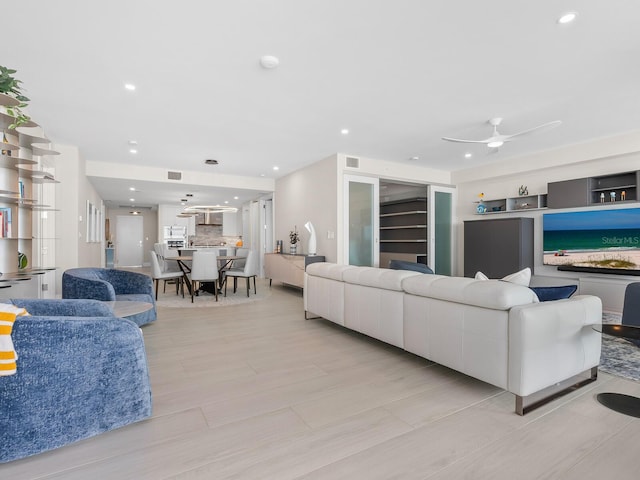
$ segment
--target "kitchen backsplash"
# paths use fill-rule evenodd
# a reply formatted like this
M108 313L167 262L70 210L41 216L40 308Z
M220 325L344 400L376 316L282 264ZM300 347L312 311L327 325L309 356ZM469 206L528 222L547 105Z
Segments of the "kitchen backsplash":
M223 236L222 231L222 226L214 225L196 225L196 234L188 237L189 246L205 246L226 245L235 246L240 237L236 236Z

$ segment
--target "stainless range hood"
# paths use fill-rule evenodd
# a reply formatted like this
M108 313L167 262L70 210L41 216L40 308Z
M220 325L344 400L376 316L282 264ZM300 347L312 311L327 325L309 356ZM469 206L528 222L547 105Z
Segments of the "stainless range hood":
M207 213L199 213L196 217L196 225L222 226L223 215L219 212L213 213L205 212Z

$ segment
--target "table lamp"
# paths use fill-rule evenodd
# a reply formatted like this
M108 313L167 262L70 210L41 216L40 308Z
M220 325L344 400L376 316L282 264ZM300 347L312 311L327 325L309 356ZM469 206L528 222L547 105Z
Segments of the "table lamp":
M316 238L316 234L313 225L310 221L307 221L304 226L306 230L311 234L308 241L308 255L316 255L317 253Z

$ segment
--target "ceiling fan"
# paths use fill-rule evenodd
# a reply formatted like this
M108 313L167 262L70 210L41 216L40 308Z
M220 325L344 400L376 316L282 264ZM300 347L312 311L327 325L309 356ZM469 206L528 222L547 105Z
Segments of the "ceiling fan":
M505 143L511 141L516 137L526 135L545 128L552 128L561 124L562 122L558 120L547 123L510 135L503 135L498 132L498 127L501 123L503 119L499 117L489 119L488 123L493 126L493 133L491 137L483 140L477 140L459 139L447 137L442 137L443 140L461 143L479 143L486 144L489 148L496 149L503 145Z

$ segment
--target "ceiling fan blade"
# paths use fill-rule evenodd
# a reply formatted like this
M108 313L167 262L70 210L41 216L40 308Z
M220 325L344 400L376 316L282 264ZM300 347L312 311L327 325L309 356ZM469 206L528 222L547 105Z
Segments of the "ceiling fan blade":
M553 128L563 123L559 120L554 121L537 126L511 135L504 135L505 139L510 139L515 137L520 136L526 135L545 128Z
M474 140L458 139L447 137L442 137L443 140L454 142L463 143L479 143L484 144L488 143L491 139L481 140Z

